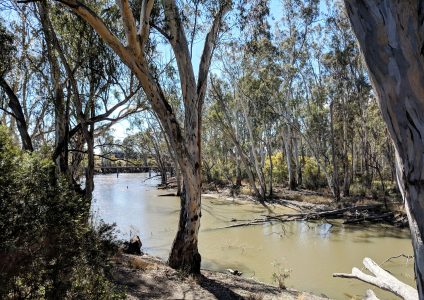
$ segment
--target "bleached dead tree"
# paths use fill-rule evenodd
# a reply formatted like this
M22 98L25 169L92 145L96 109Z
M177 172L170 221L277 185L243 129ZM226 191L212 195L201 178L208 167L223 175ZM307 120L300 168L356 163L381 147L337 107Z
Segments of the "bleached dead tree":
M350 274L346 273L334 273L332 277L349 278L354 278L373 285L380 288L390 292L406 300L418 300L418 294L417 290L410 286L400 281L395 277L388 272L381 268L379 265L369 258L364 258L363 262L364 266L374 275L369 275L354 267ZM367 291L367 299L376 299L376 295L371 292Z

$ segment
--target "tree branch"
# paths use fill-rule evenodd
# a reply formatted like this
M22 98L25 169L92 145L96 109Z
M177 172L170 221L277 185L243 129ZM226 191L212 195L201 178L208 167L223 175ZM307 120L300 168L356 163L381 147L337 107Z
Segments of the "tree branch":
M230 10L231 6L231 1L227 0L220 8L214 19L212 26L206 37L206 38L200 63L199 68L197 87L198 102L201 108L206 92L207 84L207 79L212 57L215 47L217 39L218 34L222 24L222 21L226 13Z
M418 294L417 290L410 286L402 282L376 264L374 261L369 258L364 258L363 263L364 265L374 276L366 274L356 268L353 268L351 274L343 273L333 273L333 277L346 278L354 278L373 285L380 288L390 292L406 300L418 300Z
M125 61L128 61L129 52L122 44L118 38L114 35L100 18L88 7L79 1L75 0L54 0L69 7L72 11L83 19L92 26L95 30L101 37L115 52L119 57Z
M135 21L134 16L131 9L129 5L129 0L116 0L118 6L120 10L125 32L127 39L129 47L139 61L141 59L142 51L138 42L137 37L137 33Z
M16 120L18 129L21 139L22 144L22 148L25 150L33 151L33 147L31 139L29 134L28 129L23 110L18 98L12 89L3 77L0 76L0 87L2 87L9 99L8 105L13 112L13 116Z
M150 25L150 16L153 8L154 2L154 0L142 0L142 5L140 15L140 26L138 34L139 34L140 38L140 43L141 51L143 51L145 45L147 40L148 40Z

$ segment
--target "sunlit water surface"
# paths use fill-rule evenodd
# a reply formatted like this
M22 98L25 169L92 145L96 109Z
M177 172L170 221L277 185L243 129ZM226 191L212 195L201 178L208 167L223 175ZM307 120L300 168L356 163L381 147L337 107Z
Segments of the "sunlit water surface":
M369 285L353 280L333 278L332 272L349 272L353 266L362 267L362 259L367 256L380 263L391 257L401 254L412 255L412 248L408 230L403 230L384 225L346 226L333 222L333 226L324 222L318 223L295 222L222 229L215 229L231 224L231 219L249 220L264 214L293 213L291 209L273 206L266 207L251 203L215 199L204 197L202 201L202 215L199 242L199 250L202 256L202 268L220 271L230 268L242 271L243 276L274 284L272 275L285 269L290 270L290 277L285 281L288 287L323 295L336 299L361 299ZM148 174L118 174L95 176L95 189L92 210L97 219L102 219L108 223L116 223L121 239L128 239L131 234L138 234L142 240L144 252L166 259L177 229L180 202L178 197L159 197L170 192L156 189L158 182L155 178L147 179ZM383 266L404 282L413 284L413 262L402 258L387 261ZM381 299L397 299L387 293L373 289Z

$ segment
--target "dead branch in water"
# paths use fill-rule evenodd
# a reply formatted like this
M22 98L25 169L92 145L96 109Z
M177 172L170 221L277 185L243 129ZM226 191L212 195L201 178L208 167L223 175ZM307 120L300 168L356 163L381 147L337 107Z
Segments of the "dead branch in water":
M408 263L410 259L414 259L414 256L413 255L399 254L400 255L390 257L388 258L379 265L381 265L385 264L387 262L392 261L390 260L398 258L402 257L406 258L407 262Z
M382 204L378 204L376 205L367 205L348 207L330 210L288 214L270 215L264 215L260 218L256 218L251 220L242 220L232 219L231 222L240 222L242 223L233 224L215 229L222 229L256 225L262 225L262 224L275 221L285 223L283 222L298 221L309 221L323 219L345 219L344 224L356 224L364 222L386 222L393 225L396 225L396 216L391 212L385 211L381 212Z

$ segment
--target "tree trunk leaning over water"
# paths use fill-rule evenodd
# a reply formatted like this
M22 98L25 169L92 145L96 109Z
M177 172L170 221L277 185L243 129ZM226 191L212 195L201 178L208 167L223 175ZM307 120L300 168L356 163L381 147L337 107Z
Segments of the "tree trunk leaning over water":
M126 37L127 45L122 44L120 40L92 10L81 2L76 0L55 0L67 6L76 14L86 21L115 52L138 79L152 107L163 127L175 152L184 180L184 191L181 197L181 211L178 231L174 241L169 259L169 263L171 267L193 273L200 273L200 258L197 246L200 222L201 186L201 115L207 84L207 79L213 51L224 15L229 11L231 5L230 1L223 1L219 9L216 13L210 30L206 37L196 82L187 40L182 22L180 18L180 13L175 0L163 0L161 4L165 17L165 28L160 30L173 49L178 68L184 106L184 127L179 123L175 113L165 96L161 87L144 53L150 30L150 16L155 0L141 0L140 25L137 29L136 21L128 0L117 0Z
M424 299L424 246L423 242L424 228L424 94L424 32L423 28L424 10L424 3L420 1L373 1L345 0L346 8L354 31L357 37L369 71L369 75L378 97L381 111L396 149L397 177L400 189L404 200L409 222L414 250L416 282L420 299Z

